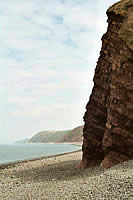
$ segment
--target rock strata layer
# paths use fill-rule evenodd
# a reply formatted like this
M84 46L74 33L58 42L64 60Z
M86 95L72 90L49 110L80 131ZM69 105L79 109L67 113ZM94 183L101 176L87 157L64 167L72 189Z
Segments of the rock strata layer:
M108 27L107 32L103 35L102 40L102 47L95 71L94 81L94 85L90 99L86 107L86 112L84 116L85 125L83 131L83 147L82 145L83 157L81 163L81 167L83 168L100 164L105 168L111 167L115 164L131 159L133 159L133 0L122 0L115 4L107 10L108 22Z

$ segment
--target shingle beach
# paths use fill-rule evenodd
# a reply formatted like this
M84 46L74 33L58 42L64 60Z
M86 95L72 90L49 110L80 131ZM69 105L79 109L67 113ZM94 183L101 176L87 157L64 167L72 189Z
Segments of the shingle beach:
M99 167L92 168L86 169L80 169L78 168L81 158L81 152L77 152L73 153L57 156L48 158L42 158L37 160L17 163L13 165L8 165L4 167L0 167L0 200L105 200L133 200L133 161L129 161L118 165L106 170L104 170Z

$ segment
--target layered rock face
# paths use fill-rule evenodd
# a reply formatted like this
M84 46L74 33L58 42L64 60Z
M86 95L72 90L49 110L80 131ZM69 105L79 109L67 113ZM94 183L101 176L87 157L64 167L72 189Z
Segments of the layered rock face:
M86 107L86 112L84 116L85 125L83 132L83 144L82 148L83 152L83 157L81 163L81 167L83 168L100 164L101 163L104 168L112 167L115 164L125 161L129 159L133 159L133 0L121 0L121 1L112 6L107 12L108 20L108 27L107 32L103 35L102 40L102 47L95 71L94 81L94 85L90 99Z

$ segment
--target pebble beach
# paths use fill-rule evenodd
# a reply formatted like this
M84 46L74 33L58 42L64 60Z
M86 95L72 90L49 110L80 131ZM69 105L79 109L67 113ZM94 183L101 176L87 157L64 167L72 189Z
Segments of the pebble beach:
M81 158L81 151L69 153L62 155L44 158L41 158L36 160L20 162L12 164L0 166L0 200L133 200L133 161L129 161L115 166L109 169L103 170L102 168L98 167L86 169L79 169L79 165Z

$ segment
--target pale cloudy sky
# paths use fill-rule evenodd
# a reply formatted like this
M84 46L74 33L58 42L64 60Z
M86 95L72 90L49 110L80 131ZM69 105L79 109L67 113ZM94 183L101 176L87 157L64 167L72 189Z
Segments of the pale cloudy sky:
M83 124L83 116L85 111L85 107L90 95L93 84L92 79L101 46L101 36L107 30L106 15L106 11L109 6L118 0L96 0L94 1L84 0L5 0L0 3L0 65L1 72L0 85L0 97L1 101L0 106L1 117L0 126L0 143L12 142L24 138L30 137L39 131L47 129L70 129Z

